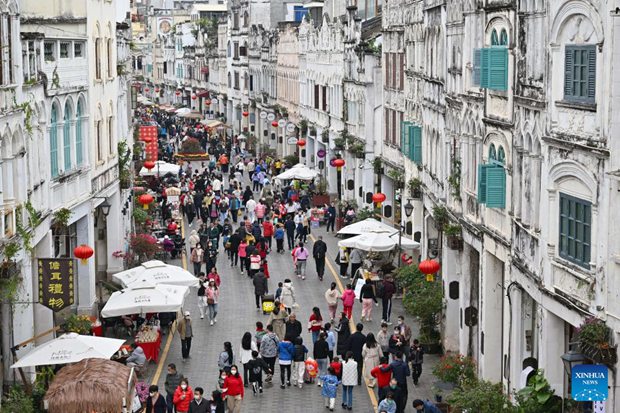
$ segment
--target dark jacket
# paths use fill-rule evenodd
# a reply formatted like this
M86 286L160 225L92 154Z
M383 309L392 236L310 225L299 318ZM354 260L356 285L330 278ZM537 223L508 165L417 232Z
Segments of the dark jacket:
M383 283L383 294L382 298L387 299L391 299L394 294L396 291L396 287L393 281L388 280L384 280Z
M230 242L230 251L237 252L238 250L239 245L242 239L241 235L236 232L230 236L230 237L228 241Z
M337 332L337 343L336 350L338 355L344 356L348 349L349 339L351 335L350 331L349 322L348 318L342 318L340 324L335 329Z
M416 346L412 345L409 352L409 356L408 361L412 363L413 364L422 364L423 362L423 358L424 352L422 347L418 345L419 346Z
M173 395L176 389L180 384L180 382L183 377L184 376L178 371L174 374L169 374L169 372L166 376L165 383L165 390L167 394L172 395Z
M411 374L408 364L401 360L395 359L390 365L386 367L382 367L380 370L384 372L391 371L393 377L397 382L400 387L406 387L406 378L410 376Z
M150 396L147 398L146 407L146 413L166 413L167 411L167 407L165 399L160 393L157 400L153 406L152 399Z
M354 333L349 337L348 344L348 351L353 351L353 356L358 362L362 357L362 352L363 346L366 342L366 336L362 333L358 331Z
M361 289L360 294L360 298L359 300L361 303L364 298L369 299L373 299L376 304L377 301L374 290L372 284L364 284Z
M259 271L254 275L253 279L254 291L256 295L262 296L268 293L268 285L267 280L264 273Z
M188 413L211 413L210 405L210 401L206 399L203 398L200 404L197 403L195 399L191 401Z
M302 327L301 323L297 320L293 321L290 320L285 323L286 330L285 331L285 336L292 340L293 342L294 338L296 338L301 336L302 332Z
M317 259L324 259L326 255L327 250L327 246L325 242L321 240L317 240L314 244L312 253L314 258Z
M295 232L296 226L293 220L287 220L285 223L285 227L286 231L289 236L294 236Z
M305 360L305 356L308 351L308 349L302 344L295 344L295 352L293 361L298 362L302 362Z
M330 353L329 348L327 341L323 339L320 339L315 342L313 349L313 355L314 359L323 359L327 358Z
M260 380L262 376L262 372L271 373L268 364L261 358L251 359L248 363L249 375L249 382L256 382Z

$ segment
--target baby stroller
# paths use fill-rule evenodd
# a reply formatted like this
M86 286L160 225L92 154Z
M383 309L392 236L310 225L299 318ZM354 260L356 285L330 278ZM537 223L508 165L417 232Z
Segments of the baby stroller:
M263 314L269 314L274 310L275 306L275 300L274 295L270 294L268 295L264 295L262 298L262 306Z

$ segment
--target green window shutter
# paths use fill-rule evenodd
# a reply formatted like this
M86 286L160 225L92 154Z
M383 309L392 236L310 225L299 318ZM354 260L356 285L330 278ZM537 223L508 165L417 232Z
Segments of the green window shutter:
M489 87L489 48L484 48L479 51L481 52L480 59L480 87L485 88Z
M573 96L573 79L574 57L574 53L575 49L566 45L565 50L564 73L564 94L565 98Z
M486 203L486 182L487 176L486 172L489 165L481 164L478 167L478 202L482 204Z
M505 208L506 186L506 179L505 168L494 165L486 170L486 201L487 207L494 208Z
M51 110L50 133L50 155L51 175L53 179L59 175L58 154L58 136L57 111L55 106Z
M71 130L70 119L68 115L69 112L67 111L64 119L63 132L64 156L64 170L67 171L71 170L72 165L71 164Z
M410 148L410 138L409 134L410 126L410 122L401 122L401 150L402 154L408 157L409 156Z
M588 100L591 100L593 104L595 98L596 80L596 46L593 46L588 49L588 59L587 66L588 64L587 87L588 92L587 95Z
M413 145L412 156L412 160L419 165L423 164L422 163L422 131L421 126L413 125L413 140L412 147Z
M473 64L473 78L472 83L476 86L480 86L481 82L481 49L474 49Z
M76 134L76 163L78 166L82 164L83 160L83 148L82 125L82 105L80 101L77 106L75 136Z
M408 152L406 152L407 157L411 160L413 161L414 159L414 138L416 125L410 124L408 126Z
M488 88L490 89L503 91L507 90L508 78L508 49L504 47L490 48L488 61L489 67L489 72Z

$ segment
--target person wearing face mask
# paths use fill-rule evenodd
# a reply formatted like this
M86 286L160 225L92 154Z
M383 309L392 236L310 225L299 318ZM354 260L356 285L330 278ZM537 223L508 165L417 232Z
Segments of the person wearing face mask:
M159 393L157 385L151 385L149 388L149 397L146 403L146 413L166 413L167 406L164 397Z
M194 400L192 400L189 406L189 413L210 413L211 409L208 402L203 398L204 390L200 387L196 387L194 390Z
M193 392L191 387L189 385L187 379L183 378L175 391L173 399L173 403L175 407L177 413L188 413L189 409L189 406L193 396Z
M389 343L390 335L388 332L388 327L387 323L383 322L381 325L381 328L377 335L376 339L381 348L382 352L385 354L389 353Z
M174 393L176 389L179 385L183 377L181 373L177 371L176 366L173 362L168 365L167 374L165 380L166 400L168 408L167 413L173 413L173 399Z
M178 326L178 331L181 339L182 359L184 363L189 356L191 347L191 343L193 335L191 319L190 318L190 312L185 310L184 318L179 321Z
M232 365L230 373L224 381L223 388L222 390L226 400L229 413L241 413L241 406L244 395L244 387L243 380L239 374L238 369L236 365Z
M223 398L222 400L222 395L220 391L218 390L214 390L211 395L211 399L209 401L209 406L211 410L207 410L211 413L225 413L225 406Z

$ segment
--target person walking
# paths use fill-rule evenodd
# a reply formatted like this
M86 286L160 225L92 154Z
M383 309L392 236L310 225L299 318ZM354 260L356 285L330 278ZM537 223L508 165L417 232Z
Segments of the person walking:
M244 268L249 272L249 261L247 251L248 244L245 238L242 238L239 244L238 249L238 255L240 262L240 268L241 274L243 274Z
M321 331L316 342L314 342L313 351L313 358L316 360L318 367L319 380L317 381L317 385L321 386L320 376L327 374L327 368L329 361L329 355L330 353L329 346L326 340L327 334Z
M290 215L289 216L288 215L284 224L286 232L288 246L289 250L292 250L294 246L295 240L295 231L296 227L295 223Z
M344 357L348 349L348 345L349 339L351 334L349 324L349 320L346 313L342 311L340 320L338 325L335 329L337 333L337 342L336 351L339 356Z
M429 413L441 413L441 411L436 405L429 401L423 401L419 399L417 399L413 401L413 407L416 412Z
M274 226L271 220L272 219L266 219L262 224L263 232L263 236L265 241L268 246L269 250L273 249L272 248L272 238L274 234Z
M336 257L336 261L339 265L340 271L340 276L343 278L347 278L347 272L349 264L349 255L348 248L344 247L339 247L339 251Z
M166 413L167 409L166 399L159 393L158 385L150 385L149 388L149 396L146 402L146 413Z
M380 398L380 402L378 406L378 412L383 413L396 413L397 409L397 405L395 401L393 400L394 394L395 393L389 392L385 395L385 397L381 399Z
M252 360L252 351L258 351L257 346L250 332L245 332L242 338L239 351L239 359L243 366L244 372L244 379L245 387L247 387L249 382L249 361Z
M380 330L377 334L376 338L378 343L381 348L382 352L386 355L389 354L389 343L390 335L388 332L388 327L387 323L383 322L381 324Z
M313 250L312 254L315 261L316 269L319 280L323 281L324 274L325 270L325 262L327 250L327 244L323 240L323 236L318 236L318 240L314 243Z
M323 320L320 311L319 307L314 307L308 323L308 328L311 333L312 337L312 343L314 344L317 340L322 328L322 324Z
M370 372L372 377L376 382L378 389L378 396L379 400L381 400L386 397L386 396L389 391L389 387L391 376L391 371L382 371L382 369L385 369L389 366L388 361L388 357L384 355L380 360L380 364L373 368Z
M297 275L303 280L305 280L306 271L307 265L307 260L309 256L309 252L307 248L304 247L304 243L300 242L297 249L294 250L294 254L297 270Z
M289 338L293 343L296 338L301 336L302 332L302 327L301 323L296 318L296 313L291 313L286 323L286 327L285 336Z
M274 237L276 241L276 248L277 248L276 252L279 253L283 253L284 251L284 242L285 232L284 228L282 224L278 224L276 228L274 233Z
M190 356L191 343L193 335L192 325L189 311L185 311L184 316L178 323L178 331L181 339L182 359L184 363Z
M199 278L199 287L197 292L198 300L197 304L199 311L200 315L200 319L204 319L205 313L205 308L207 307L205 295L207 286L208 286L208 282L203 272Z
M336 217L336 209L334 204L333 202L328 206L327 211L327 222L326 231L330 233L330 227L333 233L335 225Z
M362 266L363 258L363 256L361 250L354 248L350 254L349 259L349 260L351 264L351 274L350 276L352 280L356 277L358 269Z
M360 384L357 379L358 363L355 359L353 353L350 351L346 353L342 369L343 400L342 405L343 409L352 410L353 398L353 387Z
M224 348L222 352L220 352L218 359L218 366L220 371L230 369L234 362L234 356L232 348L232 344L229 342L224 342L223 346Z
M295 351L293 360L292 373L292 381L294 386L298 386L300 389L303 387L305 368L305 360L308 350L303 343L303 339L299 336L294 339L294 345Z
M231 267L237 266L239 258L239 248L242 238L238 231L235 231L230 237L228 241L230 245L229 246L229 254Z
M291 386L291 367L295 353L295 347L288 337L285 337L278 345L278 361L280 370L281 386L279 386L283 389L287 386Z
M422 373L422 368L424 351L418 340L419 339L414 339L409 352L409 360L411 364L412 376L414 385L418 385L419 379Z
M188 379L183 378L175 391L173 398L173 402L176 412L177 413L188 413L189 409L189 405L193 397L193 392L191 387L189 386Z
M243 380L239 374L238 369L236 365L232 365L229 374L224 381L223 395L226 397L227 407L229 413L240 413L242 402L244 395L244 384Z
M252 388L254 396L263 393L263 385L262 374L264 370L270 376L273 372L269 366L264 359L259 357L259 352L255 351L252 351L252 358L249 363L249 376L250 384Z
M403 315L399 315L398 318L398 326L403 342L404 345L409 345L410 341L412 337L412 331L410 327L405 323L405 319Z
M200 236L199 238L198 233L196 230L192 230L188 239L188 241L190 248L190 252L192 252L200 242Z
M189 413L211 413L211 409L208 401L204 399L203 394L204 396L204 389L201 387L196 387L194 390L194 398L191 402L189 408Z
M254 249L249 258L250 266L249 265L248 277L253 278L256 273L260 270L262 261L261 257L256 249Z
M397 412L400 413L404 412L408 397L407 380L411 373L408 364L402 360L403 355L400 351L395 354L392 362L386 367L381 369L381 371L386 372L391 371L393 379L397 384L400 389L401 393L399 400L397 398L397 406L398 404Z
M361 321L365 321L369 322L373 321L371 317L373 304L378 305L378 302L376 298L375 293L374 287L370 278L367 278L364 285L362 287L360 293L360 298L359 300L362 304L362 310Z
M323 330L326 336L326 343L327 341L329 351L328 356L330 363L333 359L334 355L334 350L336 347L336 337L334 333L331 329L332 325L331 323L326 323L324 326L324 330Z
M358 364L357 365L357 374L358 372L357 381L358 385L361 385L362 377L363 358L362 353L363 347L366 342L366 336L362 333L364 326L361 322L356 325L356 332L351 335L348 342L348 351L351 351L355 360Z
M385 278L382 283L382 292L381 296L382 304L382 321L389 325L393 324L390 321L391 316L392 304L392 298L396 291L396 286L392 276L388 274Z
M322 389L321 394L325 401L325 407L330 409L329 410L334 412L334 407L337 394L337 389L340 382L333 368L329 367L327 373L319 377L319 378L322 383Z
M262 271L259 271L254 274L253 281L255 299L256 309L261 312L261 307L262 297L268 294L268 283L267 279L265 275Z
M374 377L371 375L371 371L380 364L380 361L383 356L383 353L380 346L376 340L373 333L368 333L366 337L366 342L363 346L362 350L362 354L364 366L364 376L367 382L369 387L373 388L376 385Z
M284 282L280 299L287 312L290 314L297 305L294 287L293 288L291 280L287 278Z
M266 334L262 336L259 348L259 352L262 358L268 365L271 372L266 378L266 382L271 382L278 350L278 345L280 341L278 337L273 330L273 325L267 325L267 330Z
M335 319L338 305L338 300L340 299L341 295L337 288L337 284L334 282L332 282L329 289L325 293L325 299L327 303L328 307L328 313L330 318L330 322L333 323L334 319Z
M180 384L183 377L183 375L177 371L175 363L170 363L167 367L167 372L164 384L166 395L167 413L173 413L174 406L173 401L174 393L176 389Z
M348 316L346 317L350 319L352 315L352 311L355 300L355 293L351 284L347 284L345 290L340 298L343 302L343 312Z
M193 264L194 275L199 277L201 270L202 264L204 257L204 252L200 243L198 243L191 253L191 260Z
M211 278L205 292L205 297L208 308L209 317L211 326L217 323L218 305L220 293L219 288L215 280Z
M285 338L286 322L288 315L287 311L283 310L281 305L279 301L274 301L274 309L271 314L268 323L268 328L271 324L274 333L275 333L279 340L283 340Z

